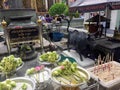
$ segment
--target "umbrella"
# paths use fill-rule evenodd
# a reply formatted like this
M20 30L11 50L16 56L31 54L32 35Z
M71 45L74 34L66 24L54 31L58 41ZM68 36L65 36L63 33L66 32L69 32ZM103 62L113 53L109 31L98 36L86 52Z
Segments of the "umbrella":
M88 22L100 22L98 21L102 22L107 21L109 22L111 20L107 18L99 15L97 15L85 21Z

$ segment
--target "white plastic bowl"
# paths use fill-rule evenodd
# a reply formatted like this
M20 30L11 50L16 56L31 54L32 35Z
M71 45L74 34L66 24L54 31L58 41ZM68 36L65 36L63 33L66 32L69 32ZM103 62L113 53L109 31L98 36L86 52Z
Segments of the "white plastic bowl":
M18 90L22 85L23 84L25 83L27 86L27 90L35 90L35 84L31 79L24 77L18 77L10 79L16 82L16 87L12 90Z

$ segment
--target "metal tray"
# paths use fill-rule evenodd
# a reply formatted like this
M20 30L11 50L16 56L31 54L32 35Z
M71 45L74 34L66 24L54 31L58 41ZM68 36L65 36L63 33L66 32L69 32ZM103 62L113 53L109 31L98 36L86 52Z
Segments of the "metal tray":
M27 90L35 90L35 83L31 80L29 78L21 77L16 77L18 78L14 78L10 79L16 82L16 87L12 90L19 90L21 87L23 83L27 84Z
M30 75L25 74L25 76L29 78L36 83L36 89L38 90L41 89L39 90L44 90L47 86L48 88L49 81L50 83L50 74L51 70L47 68L43 68L45 69L37 73Z
M47 65L53 64L60 61L61 59L61 55L59 55L57 60L55 60L57 61L53 63L45 61L42 61L40 57L38 61L40 64Z
M83 68L79 66L77 68L79 69L82 76L86 77L86 79L87 81L77 84L68 84L62 83L62 82L57 80L56 78L52 76L52 72L58 69L59 68L61 67L59 66L55 68L51 71L51 80L56 83L63 86L72 87L76 87L81 85L86 84L86 82L90 80L90 76L88 72L86 72L88 71Z
M48 81L50 78L50 74L51 70L45 67L44 70L34 74L30 75L25 74L25 76L31 79L36 83L36 80L37 78L40 83L44 82L48 82Z
M10 75L14 74L16 72L21 69L24 65L24 62L22 62L22 63L18 68L17 66L16 70L9 72ZM0 71L0 75L4 75L5 73Z

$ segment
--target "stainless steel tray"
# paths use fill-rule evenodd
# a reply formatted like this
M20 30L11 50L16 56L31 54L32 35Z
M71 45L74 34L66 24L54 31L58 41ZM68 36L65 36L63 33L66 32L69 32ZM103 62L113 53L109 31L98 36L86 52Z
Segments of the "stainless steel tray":
M35 90L35 83L31 80L28 78L22 77L18 77L16 78L12 78L10 79L16 82L16 87L12 90L19 90L23 84L24 82L27 86L27 90Z
M42 61L41 58L38 60L39 63L44 65L48 65L53 64L61 60L61 56L59 55L57 60L55 60L57 61L53 63L45 61Z
M75 87L88 83L86 82L90 80L90 76L88 72L86 72L88 71L83 68L78 66L77 68L79 69L81 75L87 78L85 79L88 80L78 84L66 84L61 82L63 81L59 81L54 77L52 76L52 72L58 69L59 68L61 67L59 66L55 68L51 71L51 80L56 83L63 86L71 87ZM68 82L69 82L69 81L68 80Z

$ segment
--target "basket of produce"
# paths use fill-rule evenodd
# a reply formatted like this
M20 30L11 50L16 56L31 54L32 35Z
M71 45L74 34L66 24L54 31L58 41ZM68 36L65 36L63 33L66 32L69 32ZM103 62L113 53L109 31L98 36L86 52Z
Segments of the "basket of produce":
M0 82L0 90L35 90L35 83L33 81L28 78L22 77L18 77L16 78L8 79L4 80L6 81Z
M36 84L36 88L39 90L39 89L43 89L46 88L49 82L50 78L50 69L49 69L45 67L43 66L45 65L40 65L42 66L37 66L29 69L26 71L26 75L24 76L28 77L33 80Z
M51 73L51 77L52 81L54 81L56 83L62 85L60 86L69 87L77 87L81 85L87 83L85 82L89 81L90 77L89 73L84 69L83 68L79 66L74 62L73 63L71 62L67 59L63 61L60 66L56 67L57 68L52 69Z
M6 75L10 75L17 71L23 67L24 63L21 59L22 58L17 58L13 56L15 55L11 55L6 57L5 57L1 60L0 65L0 73Z
M39 62L42 64L53 64L57 62L61 59L61 56L55 51L51 51L53 52L48 52L43 54L39 56Z

